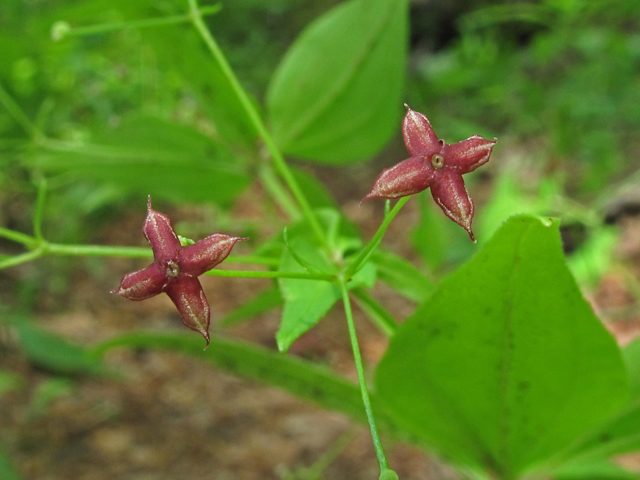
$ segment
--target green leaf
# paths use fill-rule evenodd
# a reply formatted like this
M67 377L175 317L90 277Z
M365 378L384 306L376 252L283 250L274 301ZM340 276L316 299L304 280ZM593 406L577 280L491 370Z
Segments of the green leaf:
M631 399L626 407L618 412L603 426L593 433L577 446L573 448L569 456L592 458L605 457L613 455L631 452L640 450L640 339L637 339L624 348L623 355L627 368L631 391Z
M640 478L638 472L629 471L615 464L604 459L596 459L594 460L576 462L565 466L557 471L552 477L556 480L632 480Z
M279 289L274 286L262 292L238 308L225 315L218 323L222 326L229 326L251 318L262 313L282 305L283 301Z
M108 369L99 361L89 356L84 348L70 343L61 337L45 331L41 329L32 322L24 318L15 318L12 323L18 332L22 349L32 363L53 372L67 375L80 374L109 374Z
M278 280L285 303L280 327L276 335L276 340L280 351L286 351L297 338L316 324L329 310L341 296L340 290L336 284L325 281L289 279L282 278ZM288 249L283 256L279 270L289 272L303 272L307 271L294 258Z
M422 272L408 261L390 252L378 249L372 256L372 261L377 267L378 278L406 297L417 302L422 302L432 293L435 287L434 283L427 278Z
M556 220L546 224L534 217L521 216L510 219L478 255L443 281L437 290L397 332L378 368L376 378L377 392L404 427L456 461L492 471L500 478L515 478L533 464L544 461L598 425L625 402L628 392L628 381L620 352L614 340L601 324L581 295L565 264Z
M53 151L39 154L35 160L36 166L52 171L69 171L77 176L115 185L128 191L148 193L159 199L164 198L176 201L212 201L223 204L230 203L248 184L250 179L244 165L238 162L226 149L189 127L153 117L136 115L123 118L118 128L95 135L95 144L52 144Z
M343 163L367 158L378 152L399 127L406 55L407 33L407 0L350 0L339 5L317 19L307 27L287 53L273 77L267 93L267 106L274 137L281 149L288 154L325 163Z
M94 346L93 354L98 356L115 347L144 348L154 348L177 352L211 363L233 374L258 380L269 385L279 387L301 398L315 402L323 407L344 413L364 423L365 419L359 388L322 366L294 357L278 353L249 343L212 336L209 348L203 352L201 339L189 334L158 334L139 332L113 338ZM379 417L383 424L390 424L381 413Z

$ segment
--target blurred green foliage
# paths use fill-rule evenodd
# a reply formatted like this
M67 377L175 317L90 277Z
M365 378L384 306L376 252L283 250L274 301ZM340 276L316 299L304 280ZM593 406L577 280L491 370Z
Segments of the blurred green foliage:
M640 64L640 2L634 1L545 0L538 2L507 2L486 6L460 17L457 23L459 34L446 48L420 55L412 76L412 97L428 107L429 116L445 137L460 138L476 133L500 136L499 132L518 135L521 139L536 141L542 159L579 178L578 185L586 192L605 186L613 175L627 173L639 164L629 162L638 148L640 120L640 78L637 74Z

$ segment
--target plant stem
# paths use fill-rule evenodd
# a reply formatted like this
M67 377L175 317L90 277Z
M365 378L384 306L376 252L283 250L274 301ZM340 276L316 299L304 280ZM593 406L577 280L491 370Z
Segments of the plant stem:
M83 36L109 32L129 28L143 28L191 22L192 18L190 14L182 14L163 17L152 18L123 22L106 23L95 25L80 27L70 27L65 31L63 36L54 39L59 40L65 36ZM202 16L217 14L222 8L222 4L218 3L214 5L201 7L199 11Z
M389 213L385 215L386 216L375 234L369 242L361 251L353 262L345 271L345 277L349 279L364 265L371 255L382 239L387 229L391 222L410 197L409 195L400 199Z
M345 277L340 277L340 285L345 312L354 358L357 373L363 402L367 419L372 437L374 447L379 466L380 472L388 469L388 463L382 445L375 421L364 374L364 369L360 352L348 291Z
M45 177L41 177L36 180L37 186L37 193L36 208L34 216L33 226L34 236L37 241L43 241L42 228L43 215L45 203L47 184Z
M15 242L26 246L30 248L35 248L38 242L34 237L12 230L0 227L0 237L3 237Z
M215 276L241 278L284 278L310 280L319 280L331 282L336 282L336 275L314 273L300 272L263 271L252 271L222 270L214 269L206 272L206 274Z
M282 177L300 206L315 235L323 246L327 246L326 236L301 189L288 166L248 95L241 85L219 46L207 28L201 17L197 0L188 0L192 17L192 22L217 62L227 80L230 84L256 131L263 141L273 160L275 168Z

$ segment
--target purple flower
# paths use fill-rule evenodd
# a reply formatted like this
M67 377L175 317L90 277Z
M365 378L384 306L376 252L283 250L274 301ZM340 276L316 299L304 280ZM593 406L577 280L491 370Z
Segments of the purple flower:
M453 145L448 145L436 136L426 116L412 110L405 104L408 110L403 122L403 135L405 144L411 157L382 172L375 182L371 191L362 201L375 197L393 199L414 194L430 188L434 199L448 217L468 231L471 239L475 242L471 226L474 210L474 205L465 187L462 175L471 172L488 161L497 139L490 141L476 135Z
M247 239L216 233L191 245L182 246L175 232L169 217L152 209L149 195L147 216L143 226L143 232L154 253L154 262L144 269L125 275L118 289L112 292L134 301L143 300L165 292L177 307L184 325L202 334L208 345L210 340L208 330L210 322L210 307L197 277L219 264L228 256L236 242Z

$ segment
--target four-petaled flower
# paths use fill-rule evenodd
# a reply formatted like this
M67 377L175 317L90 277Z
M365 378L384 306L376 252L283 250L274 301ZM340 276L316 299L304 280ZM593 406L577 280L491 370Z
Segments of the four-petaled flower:
M216 233L191 245L183 246L175 232L169 217L152 209L149 195L147 215L143 227L143 233L151 246L154 254L154 262L144 269L125 275L118 289L112 292L132 300L143 300L164 292L168 295L176 306L185 325L203 335L208 345L210 340L208 331L210 320L210 307L197 277L216 266L228 256L236 242L247 239Z
M468 231L471 239L475 242L471 227L474 210L474 205L465 187L462 175L471 172L488 161L497 139L490 141L476 135L453 145L448 145L436 136L426 116L412 110L405 104L408 110L403 122L403 135L405 144L411 157L382 172L375 182L371 191L362 201L375 197L391 199L407 196L430 188L434 199L448 217Z

